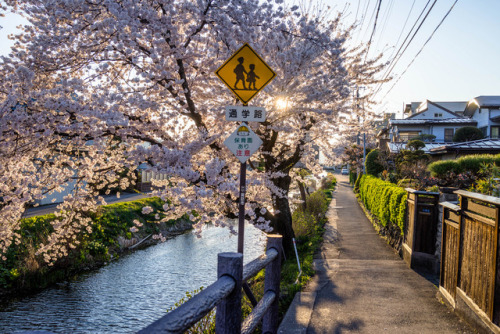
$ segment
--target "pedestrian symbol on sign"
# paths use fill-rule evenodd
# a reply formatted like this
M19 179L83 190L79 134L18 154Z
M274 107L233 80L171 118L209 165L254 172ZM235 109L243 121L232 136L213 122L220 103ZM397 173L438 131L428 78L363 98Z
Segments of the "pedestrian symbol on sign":
M241 48L232 55L215 73L245 105L277 75L272 70L248 44L244 44Z

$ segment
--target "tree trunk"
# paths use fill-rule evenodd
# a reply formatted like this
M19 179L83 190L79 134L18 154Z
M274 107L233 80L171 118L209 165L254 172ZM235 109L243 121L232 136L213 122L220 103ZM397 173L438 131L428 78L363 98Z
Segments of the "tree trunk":
M289 188L291 181L291 177L289 175L278 178L273 181L274 184L285 191L285 196L281 197L272 194L273 204L273 208L276 213L273 218L272 225L275 233L282 235L283 247L287 255L292 255L294 251L292 238L295 237L292 225L292 216L289 204L288 195Z
M303 182L299 181L297 181L301 197L302 203L302 208L304 212L307 208L307 199L305 187Z

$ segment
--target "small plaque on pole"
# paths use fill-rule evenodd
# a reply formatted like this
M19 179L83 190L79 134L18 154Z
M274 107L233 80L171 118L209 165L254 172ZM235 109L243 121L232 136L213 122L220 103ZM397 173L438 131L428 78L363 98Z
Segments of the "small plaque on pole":
M251 128L245 123L241 123L238 127L224 142L224 143L235 156L239 159L241 163L245 163L251 155L257 151L262 144L262 141L257 134L251 130Z
M243 106L226 106L226 121L231 121L254 122L264 122L266 119L266 111L263 107Z

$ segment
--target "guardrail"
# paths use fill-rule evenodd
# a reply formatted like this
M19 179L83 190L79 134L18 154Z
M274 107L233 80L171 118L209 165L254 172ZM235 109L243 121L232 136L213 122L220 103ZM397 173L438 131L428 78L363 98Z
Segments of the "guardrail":
M278 307L282 249L282 237L278 235L269 235L267 242L267 252L243 267L243 255L239 253L218 253L218 280L182 305L175 309L145 328L138 332L139 334L154 333L183 333L210 312L213 308L217 306L216 319L216 334L242 333L247 334L252 333L262 320L262 330L263 334L276 333L278 328ZM249 279L257 274L262 268L266 268L263 297L242 324L241 318L241 301L243 284Z

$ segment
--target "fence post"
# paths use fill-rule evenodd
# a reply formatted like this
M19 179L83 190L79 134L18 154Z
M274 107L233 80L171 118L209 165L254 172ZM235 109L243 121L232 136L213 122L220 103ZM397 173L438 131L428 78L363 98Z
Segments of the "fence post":
M278 255L275 260L270 263L266 266L264 293L268 291L273 291L276 296L268 311L266 313L263 318L263 322L262 333L267 334L269 333L273 334L277 333L279 323L278 322L278 311L279 301L280 283L282 248L282 235L268 235L267 250L273 248L278 251Z
M243 265L243 255L240 253L231 253L227 252L218 254L218 279L225 275L232 277L235 281L235 288L228 297L224 299L217 305L216 312L216 333L220 334L241 333L241 309Z

